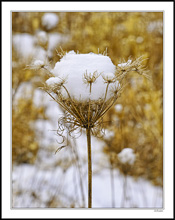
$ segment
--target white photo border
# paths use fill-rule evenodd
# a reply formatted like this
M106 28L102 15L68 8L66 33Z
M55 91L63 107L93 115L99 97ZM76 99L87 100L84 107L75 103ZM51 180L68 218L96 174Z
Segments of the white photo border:
M1 2L2 30L2 61L2 73L1 77L2 95L2 157L1 155L2 163L1 169L2 173L2 196L1 201L2 207L2 218L37 218L41 219L68 218L137 218L173 218L173 201L174 203L173 192L174 179L173 172L173 118L173 93L174 89L173 84L174 73L173 65L174 55L173 50L174 46L173 37L173 18L174 14L173 7L174 2L169 1L161 2L132 2L130 1L124 2L57 2L5 2ZM117 12L126 11L130 12L137 11L159 11L164 13L164 187L164 202L165 210L141 210L143 209L134 210L126 209L128 210L115 209L111 210L99 209L77 209L70 210L64 209L40 209L32 210L34 209L22 210L24 209L15 210L11 209L10 204L11 204L10 200L11 162L11 99L10 95L11 87L11 20L11 11L94 11L110 11Z

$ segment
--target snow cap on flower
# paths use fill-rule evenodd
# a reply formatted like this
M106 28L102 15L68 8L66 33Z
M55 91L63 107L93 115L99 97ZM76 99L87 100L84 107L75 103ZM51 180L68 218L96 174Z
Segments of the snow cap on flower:
M93 100L97 100L105 97L106 87L105 81L103 77L111 79L111 75L114 79L115 75L115 66L112 62L110 58L101 54L96 54L92 53L86 54L77 54L73 51L68 52L61 58L60 62L57 62L52 72L55 76L58 76L62 78L67 78L67 81L65 85L71 96L78 101L86 101L90 99ZM93 79L93 73L95 80L91 83L89 79L89 85L86 81L85 77L90 79L92 77ZM62 89L62 95L66 98L68 97L67 93L63 87ZM119 85L118 81L114 80L116 81L109 85L109 92L112 87L112 84ZM114 93L108 92L106 99L109 99ZM91 90L90 87L90 83L91 85Z
M50 77L47 81L46 79L46 84L49 86L53 86L57 84L59 84L63 81L59 78L57 77Z
M118 155L118 160L119 158L120 162L124 164L129 163L127 164L133 165L135 161L136 156L133 151L133 149L129 148L124 148Z
M114 83L116 80L114 73L108 73L106 74L102 74L103 79L105 83Z
M38 70L42 68L46 65L44 61L40 60L34 60L31 65L27 65L27 68L31 69Z
M117 65L120 67L124 67L130 65L132 62L133 61L129 59L126 63L123 63Z
M51 77L47 80L46 81L46 86L49 90L51 92L55 92L60 93L61 86L65 83L65 79L62 79L58 77Z
M42 25L48 30L55 28L59 21L59 20L58 16L54 13L45 13L42 18Z
M44 65L44 61L40 60L35 60L33 64L33 65L38 66Z

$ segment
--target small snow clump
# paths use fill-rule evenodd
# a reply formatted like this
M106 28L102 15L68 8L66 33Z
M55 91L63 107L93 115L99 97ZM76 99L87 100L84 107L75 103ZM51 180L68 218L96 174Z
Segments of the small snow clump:
M118 160L119 158L120 162L124 164L129 163L127 164L133 165L135 161L136 156L133 151L133 149L129 148L124 148L118 155Z
M35 60L30 64L32 65L27 65L27 68L31 69L38 70L42 68L47 68L46 63L42 60Z
M44 65L44 61L40 60L35 60L33 63L32 67L34 68L32 69L36 69L36 70L41 68L44 67L45 63Z
M56 77L53 77L49 78L47 81L46 79L46 83L48 86L52 86L51 87L61 83L62 81L60 78Z
M48 30L55 28L59 21L59 19L57 15L53 13L45 13L42 18L42 25Z
M116 112L121 112L123 110L123 106L120 104L116 104L115 107Z
M43 48L40 46L36 46L38 47L34 48L33 53L33 58L37 60L47 60L47 51Z
M13 45L16 52L18 56L22 57L22 59L26 59L26 60L31 57L33 56L33 52L35 48L34 42L35 44L35 38L31 34L25 33L17 33L19 34L14 34L12 40Z
M44 61L40 60L35 60L33 64L33 65L37 66L41 66L44 65Z
M104 141L105 140L110 141L115 135L114 131L107 129L105 129Z
M124 63L118 64L119 67L123 67L127 66L131 64L132 60L129 59L126 63Z

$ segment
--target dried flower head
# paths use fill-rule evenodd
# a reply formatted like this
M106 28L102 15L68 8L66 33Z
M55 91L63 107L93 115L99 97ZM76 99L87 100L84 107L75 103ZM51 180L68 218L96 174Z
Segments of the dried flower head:
M82 128L92 128L92 132L97 135L99 131L97 127L101 129L103 122L101 118L113 104L117 98L117 94L111 92L111 83L116 84L116 86L120 86L115 76L115 67L111 61L109 57L99 54L99 55L91 53L89 54L76 54L73 50L65 55L61 58L60 62L57 62L54 68L51 72L56 76L52 77L47 80L43 89L67 112L66 117L63 117L60 121L62 128L63 124L70 134L77 129L81 134ZM62 136L62 129L59 129L58 128L58 133ZM88 83L89 87L83 86ZM70 126L65 126L66 123ZM103 77L101 74L103 71ZM93 87L92 86L93 83L95 83Z
M45 83L45 87L44 87L46 91L55 92L57 94L61 88L66 82L66 79L63 79L59 77L50 77Z
M83 81L85 84L89 84L90 88L90 94L91 92L92 83L94 83L96 81L100 74L99 73L98 75L96 70L95 72L91 74L92 73L87 73L87 69L86 72L83 76Z
M129 60L128 62L120 64L116 67L107 55L97 54L92 53L86 54L78 54L71 50L69 53L61 52L62 56L60 61L56 63L55 67L53 68L51 72L54 77L49 78L46 82L43 88L66 112L66 117L62 117L59 121L61 125L58 130L58 134L62 135L62 128L67 129L70 136L74 131L82 132L82 129L90 129L94 135L102 134L103 124L103 117L116 101L120 95L124 87L122 80L129 72L136 71L142 71L143 69L141 65L141 57L135 61ZM88 87L84 86L88 84Z
M33 61L32 61L30 65L27 65L25 69L32 69L36 71L36 70L45 69L50 77L54 75L50 72L50 69L51 71L50 64L46 59L45 61L41 60L35 60Z
M124 63L121 63L117 65L116 70L116 75L118 80L121 81L125 78L128 73L133 72L133 71L139 73L137 74L145 76L147 79L151 80L151 77L148 75L149 71L145 69L147 68L142 64L144 60L147 60L142 58L144 57L142 56L139 57L135 60L134 61L130 59L126 62L125 60Z
M37 70L41 69L45 67L45 62L41 60L37 60L33 61L34 62L30 65L26 65L28 66L25 68Z
M107 75L102 75L104 82L108 84L113 83L115 83L117 80L116 76L112 73L108 73Z

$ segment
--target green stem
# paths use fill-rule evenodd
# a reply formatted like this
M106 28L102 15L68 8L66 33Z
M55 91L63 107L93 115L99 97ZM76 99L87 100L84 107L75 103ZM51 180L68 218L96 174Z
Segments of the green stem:
M87 143L88 157L88 208L92 208L92 168L91 153L91 128L88 127L86 130L87 139Z

